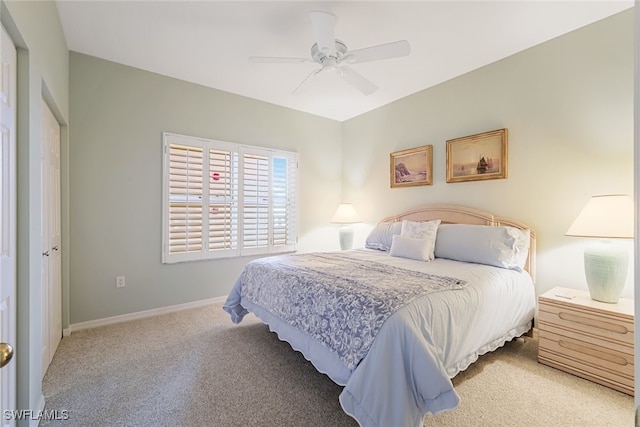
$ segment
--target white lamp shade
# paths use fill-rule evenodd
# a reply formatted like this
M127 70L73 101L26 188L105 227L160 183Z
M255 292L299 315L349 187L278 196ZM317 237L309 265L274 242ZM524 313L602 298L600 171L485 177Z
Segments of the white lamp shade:
M566 233L567 236L586 237L613 238L633 238L634 234L634 209L632 199L627 195L599 195L591 198L580 213Z
M332 223L347 224L356 223L361 222L361 220L352 204L348 203L342 203L337 208L331 221Z

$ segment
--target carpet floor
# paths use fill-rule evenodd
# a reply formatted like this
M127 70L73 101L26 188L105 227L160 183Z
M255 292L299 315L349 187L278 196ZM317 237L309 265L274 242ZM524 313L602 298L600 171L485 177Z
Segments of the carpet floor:
M282 341L254 316L250 315L239 325L234 325L218 303L208 306L76 332L62 340L43 381L47 411L65 411L67 420L42 420L40 426L88 427L117 426L148 427L171 426L201 426L224 427L247 426L273 426L356 427L357 423L342 411L338 399L342 388L320 373L299 353ZM537 363L537 340L535 336L514 341L480 359L452 380L461 400L458 409L425 417L425 426L526 426L537 427L634 426L634 398L624 394Z

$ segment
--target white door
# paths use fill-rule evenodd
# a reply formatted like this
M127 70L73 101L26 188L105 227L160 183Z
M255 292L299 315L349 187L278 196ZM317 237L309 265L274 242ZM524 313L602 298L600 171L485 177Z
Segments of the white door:
M2 27L0 42L0 197L1 210L0 215L0 344L7 355L10 349L6 345L12 346L15 353L16 335L16 214L17 193L16 180L16 53L15 46L6 31ZM16 364L14 356L0 371L0 415L16 409ZM9 417L2 416L2 426L14 426L16 421L4 419Z
M42 234L41 239L43 251L42 275L42 319L43 323L42 334L42 375L44 375L54 355L62 336L61 295L61 225L60 178L60 126L47 104L43 99L42 104L42 157L41 161L42 191Z

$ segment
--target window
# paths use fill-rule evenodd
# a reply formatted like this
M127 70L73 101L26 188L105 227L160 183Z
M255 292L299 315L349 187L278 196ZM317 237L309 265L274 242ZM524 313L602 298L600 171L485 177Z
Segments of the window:
M275 253L295 250L297 242L297 153L280 151L172 134L163 133L164 155L163 180L163 264L192 260Z

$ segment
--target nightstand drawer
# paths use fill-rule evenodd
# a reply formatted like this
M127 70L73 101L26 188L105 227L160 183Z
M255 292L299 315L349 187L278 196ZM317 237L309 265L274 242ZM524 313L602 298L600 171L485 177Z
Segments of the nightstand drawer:
M543 335L553 334L562 336L574 341L583 342L600 347L613 350L617 352L626 354L633 359L634 353L633 344L626 343L618 340L609 340L593 334L589 334L572 329L566 329L559 327L555 324L550 323L540 320L538 326L539 332Z
M594 375L609 377L612 375L619 379L625 379L631 384L633 384L634 372L634 355L611 348L603 347L595 344L556 334L548 331L539 330L539 345L540 357L543 358L543 352L552 353L569 361L573 365L577 367L576 362L580 364L582 369Z
M542 350L540 350L539 359L540 363L569 373L588 380L601 384L629 395L634 396L634 380L628 378L596 369L592 366L583 364L572 359L553 353Z
M634 328L633 321L629 321L611 316L596 314L583 310L568 307L545 301L541 299L539 309L539 322L551 324L563 328L577 331L609 340L618 341L627 344L632 347L634 342Z

